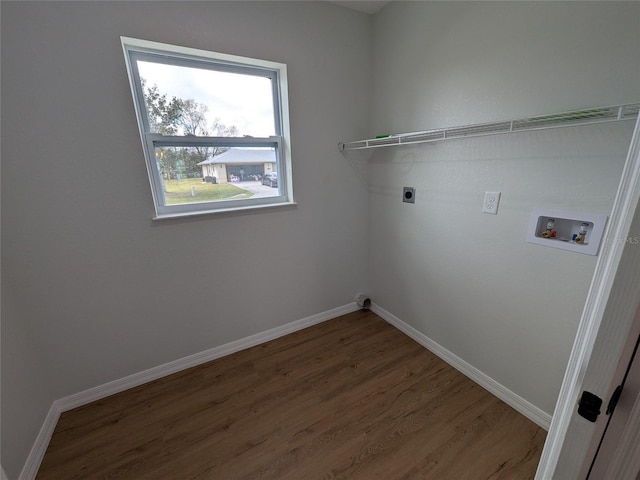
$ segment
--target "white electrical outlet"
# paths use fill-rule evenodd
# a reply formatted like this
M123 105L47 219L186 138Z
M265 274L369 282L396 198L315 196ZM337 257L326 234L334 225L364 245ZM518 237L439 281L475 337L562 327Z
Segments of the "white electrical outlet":
M501 192L490 192L486 191L485 194L483 206L483 213L491 214L496 215L498 210L499 203L501 194Z

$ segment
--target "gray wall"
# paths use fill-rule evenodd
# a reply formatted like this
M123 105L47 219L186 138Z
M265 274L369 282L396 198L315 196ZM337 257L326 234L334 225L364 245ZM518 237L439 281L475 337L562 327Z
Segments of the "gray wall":
M378 151L366 162L362 156L347 161L336 151L336 142L375 135L488 121L639 100L638 3L392 2L373 18L328 4L305 2L86 2L54 3L2 2L2 246L3 288L2 367L2 463L11 479L17 476L52 400L347 303L369 282L377 303L546 412L552 411L596 258L524 243L529 212L536 206L603 212L610 209L632 126L588 127ZM294 192L299 207L252 214L223 215L152 223L153 208L118 36L122 35L288 63L291 112ZM502 190L503 196L498 217L479 213L484 190ZM402 205L398 189L406 184L419 187L415 206Z
M376 302L427 336L544 411L552 414L597 258L524 242L531 210L538 207L609 214L633 129L633 122L606 126L591 126L461 140L437 144L376 150L371 159L370 255L372 295ZM371 135L489 122L640 100L640 2L392 2L374 17L374 109ZM497 217L481 213L484 191L502 191L502 199ZM403 185L417 187L415 206L401 203Z
M2 401L2 464L11 478L16 477L52 400L351 302L365 281L367 189L337 151L338 140L364 136L368 122L370 87L364 81L371 69L371 17L329 4L298 2L153 2L2 2L2 188L3 280L12 291L13 307L6 315L7 342L24 337L29 365L22 365L20 351L3 348L3 395L16 400L31 391L41 397L36 401ZM295 207L251 214L220 215L188 220L152 222L153 206L120 41L121 35L287 63L288 67ZM51 385L40 384L43 376L51 378ZM41 362L27 353L37 349Z

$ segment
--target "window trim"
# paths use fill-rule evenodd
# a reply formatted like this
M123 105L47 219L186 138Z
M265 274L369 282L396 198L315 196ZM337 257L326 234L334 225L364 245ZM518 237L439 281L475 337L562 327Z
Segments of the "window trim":
M292 183L287 75L286 64L202 50L125 37L121 37L127 71L155 209L155 219L160 219L283 205L294 204ZM249 74L271 78L273 91L275 135L267 137L215 137L193 136L168 136L151 132L147 117L144 96L136 61L145 58L155 62L181 66L195 65L200 68L237 73ZM164 199L164 186L160 171L155 160L155 148L159 146L180 146L187 147L193 145L205 146L266 147L274 148L279 179L278 196L184 204L166 205Z

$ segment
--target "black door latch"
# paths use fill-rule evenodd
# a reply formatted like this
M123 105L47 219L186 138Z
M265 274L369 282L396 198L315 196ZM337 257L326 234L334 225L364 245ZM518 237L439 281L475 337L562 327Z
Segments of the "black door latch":
M578 414L586 419L591 422L595 422L600 414L600 408L603 402L601 398L592 393L587 391L583 391L578 407Z

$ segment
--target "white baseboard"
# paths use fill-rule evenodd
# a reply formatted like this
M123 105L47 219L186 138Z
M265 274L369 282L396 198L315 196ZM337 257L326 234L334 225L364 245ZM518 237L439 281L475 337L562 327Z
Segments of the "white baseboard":
M41 463L61 413L59 406L54 401L46 417L24 465L18 480L33 480L36 476Z
M360 307L354 302L349 304L317 314L235 341L152 368L54 401L28 457L21 474L18 480L31 480L35 478L56 425L61 413L160 378L272 340L311 326L360 309Z
M551 421L551 416L539 408L527 401L504 386L440 345L428 337L389 312L374 303L371 307L372 311L442 359L450 365L471 379L529 419L544 429L548 431Z
M166 376L266 342L339 316L360 309L354 301L353 303L317 314L235 341L158 366L63 398L56 401L62 412L78 407L120 392Z

